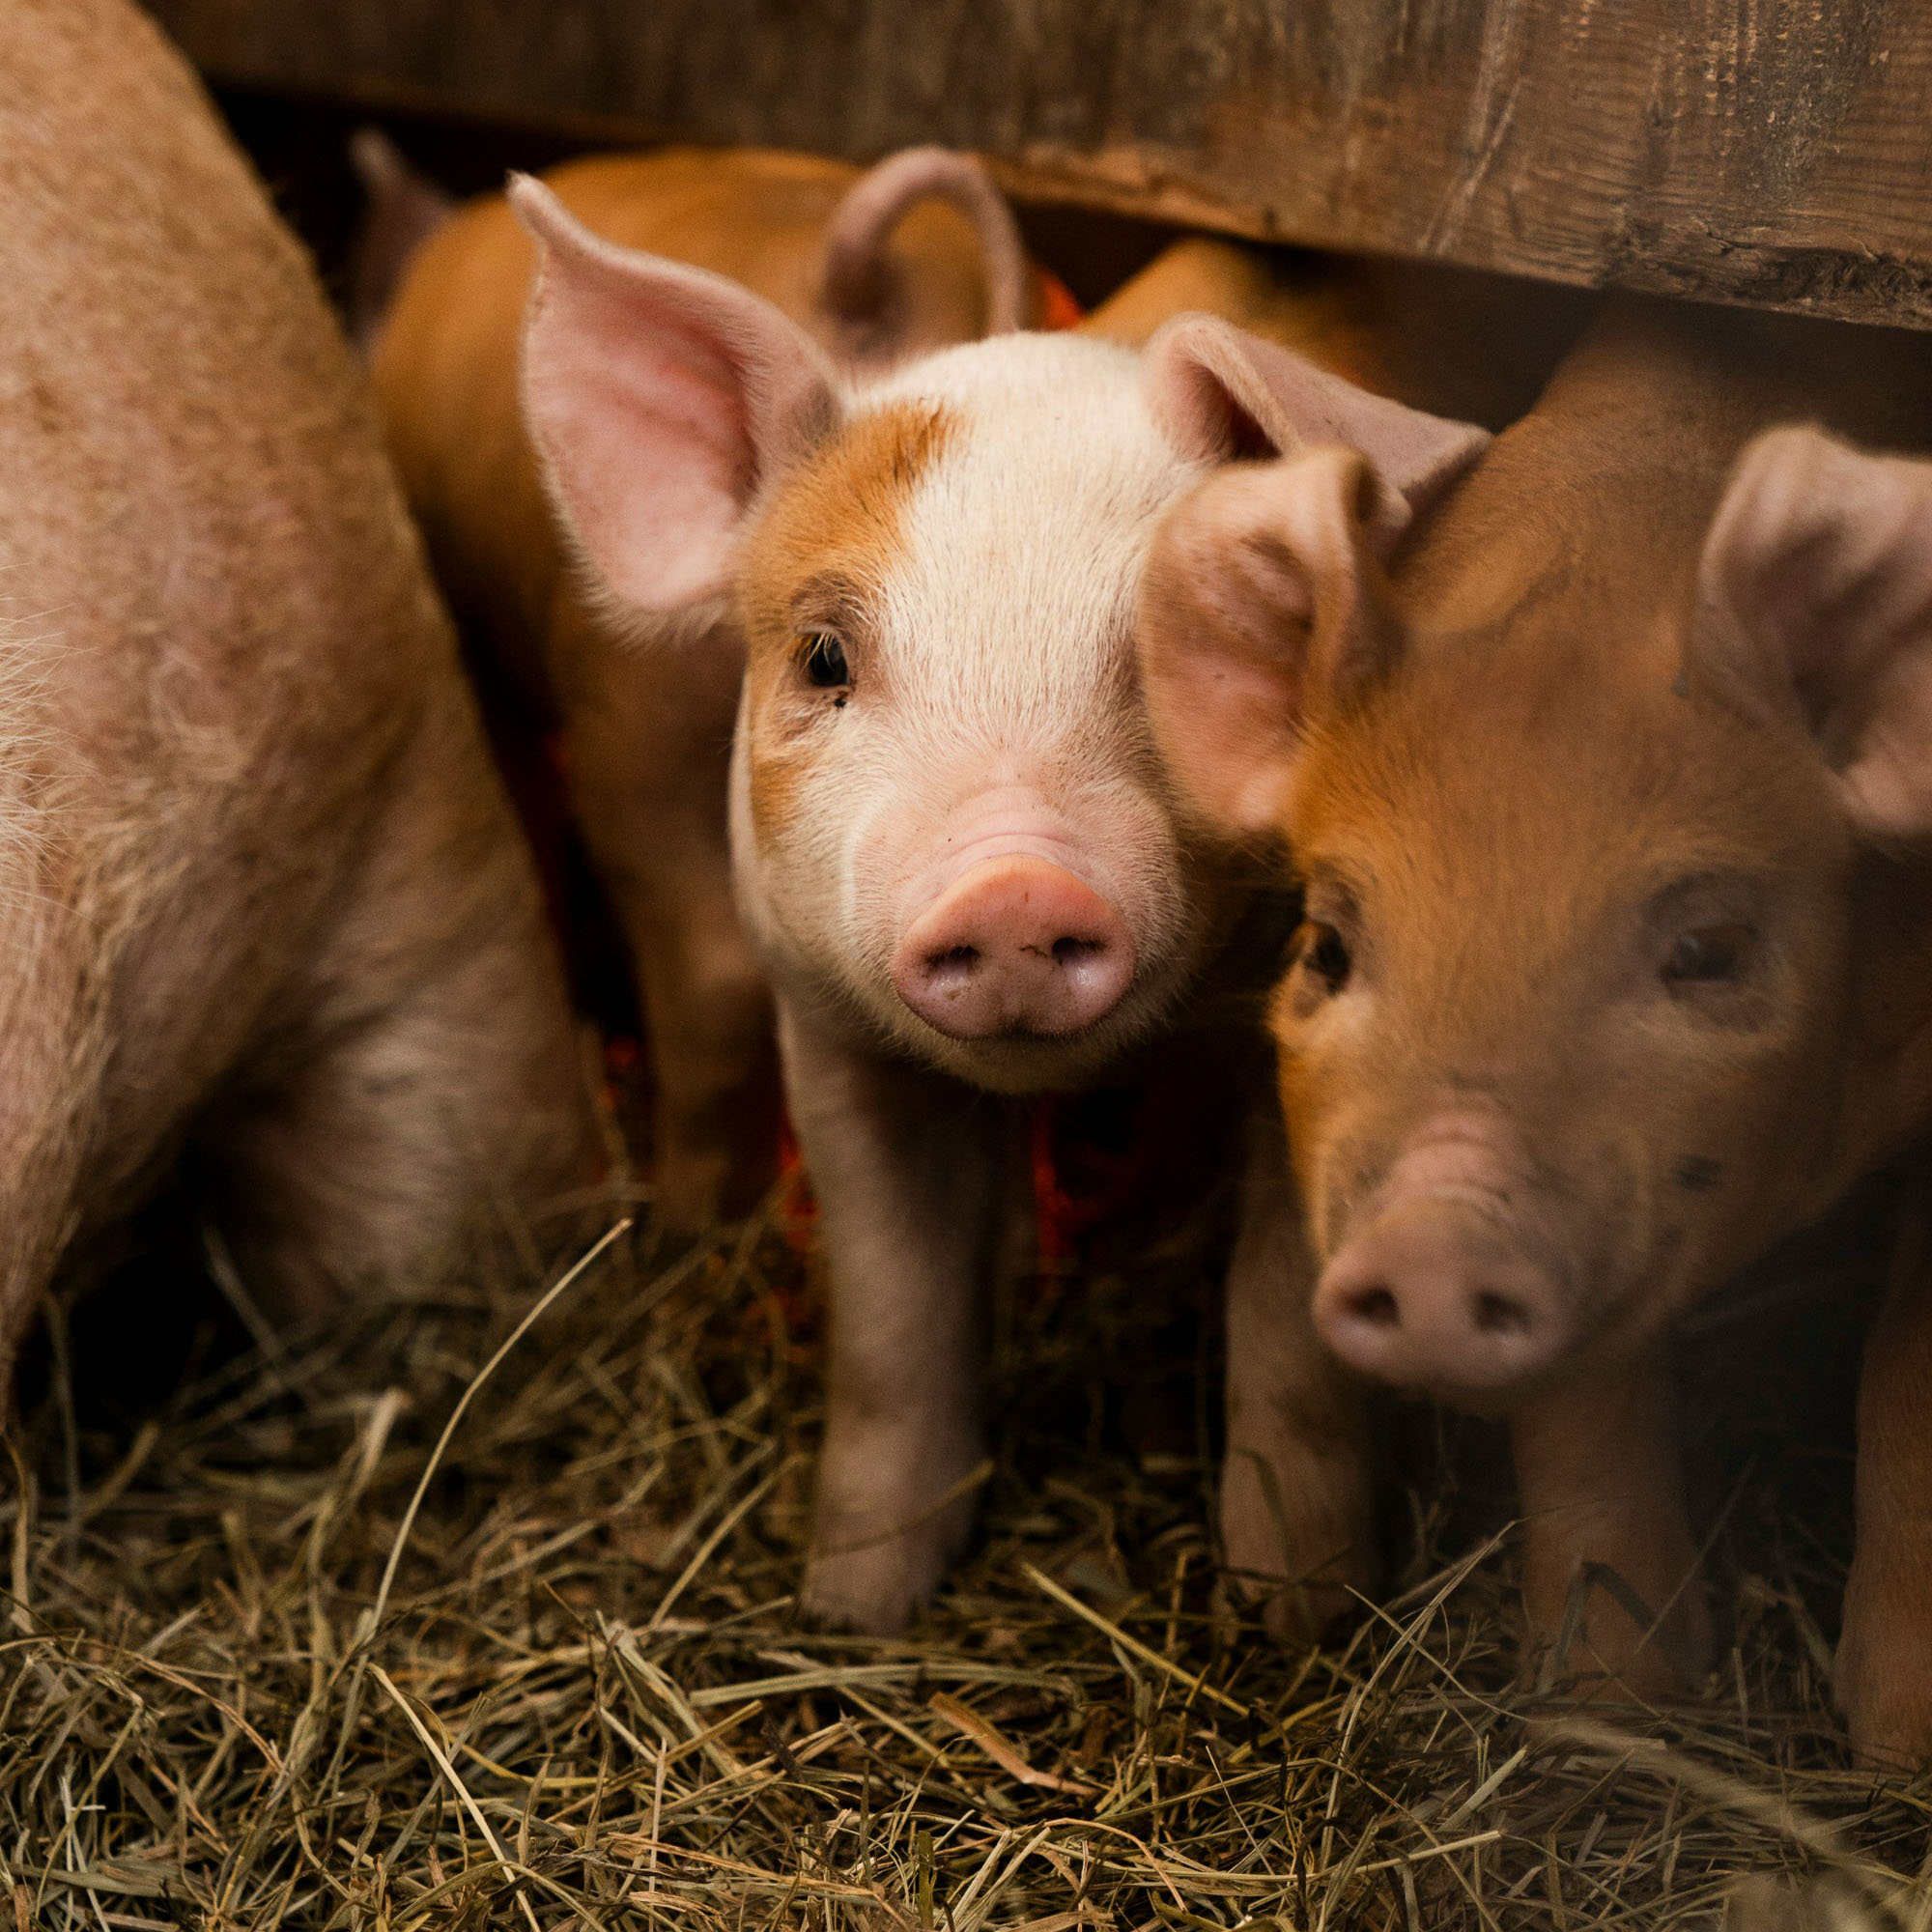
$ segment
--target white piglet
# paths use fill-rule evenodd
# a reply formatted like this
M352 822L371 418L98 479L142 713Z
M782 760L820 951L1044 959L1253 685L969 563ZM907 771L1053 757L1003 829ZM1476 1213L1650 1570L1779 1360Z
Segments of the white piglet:
M821 1211L831 1287L831 1387L806 1601L815 1613L875 1631L896 1629L932 1588L970 1523L970 1475L980 1458L973 1382L976 1306L997 1246L1006 1106L997 1097L1079 1086L1181 1024L1238 923L1243 888L1182 821L1151 744L1136 680L1131 619L1144 558L1159 515L1208 466L1336 441L1366 451L1392 485L1378 525L1387 542L1482 450L1484 433L1377 399L1210 317L1178 318L1139 354L1074 335L1015 334L928 355L850 388L796 324L733 282L598 242L534 182L512 192L545 257L527 331L525 403L559 510L603 593L633 617L642 650L697 599L731 611L749 646L731 778L733 861L741 913L774 982L788 1099ZM1235 1338L1224 1535L1236 1569L1333 1588L1367 1577L1366 1492L1349 1392L1342 1384L1271 1386L1272 1366L1312 1352L1265 1346L1265 1330L1294 1320L1278 1159L1256 1161L1230 1289ZM1308 1412L1333 1416L1331 1453L1311 1457ZM1295 1496L1292 1532L1268 1489Z

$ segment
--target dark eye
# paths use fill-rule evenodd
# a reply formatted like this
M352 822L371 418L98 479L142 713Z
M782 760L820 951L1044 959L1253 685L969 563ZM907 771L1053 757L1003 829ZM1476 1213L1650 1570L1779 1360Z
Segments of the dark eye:
M1737 979L1745 968L1755 934L1749 927L1738 923L1695 929L1679 936L1662 969L1662 977L1666 985L1721 982Z
M850 686L851 678L842 643L836 634L829 632L812 632L801 638L801 661L808 681L814 687L828 689Z
M1307 926L1301 960L1309 972L1324 982L1329 993L1338 992L1349 979L1351 968L1350 955L1338 930L1331 925L1311 921Z

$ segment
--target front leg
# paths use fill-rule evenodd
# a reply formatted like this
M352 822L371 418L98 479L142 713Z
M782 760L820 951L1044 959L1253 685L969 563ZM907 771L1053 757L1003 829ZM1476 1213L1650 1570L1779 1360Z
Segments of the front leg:
M1267 1622L1276 1633L1311 1639L1377 1577L1371 1467L1363 1391L1321 1344L1311 1321L1316 1264L1306 1237L1277 1111L1271 1097L1256 1108L1241 1196L1240 1225L1228 1277L1227 1453L1221 1487L1221 1525L1227 1564L1246 1588L1265 1597Z
M1562 1633L1577 1590L1581 1617L1571 1630L1567 1667L1575 1674L1613 1679L1640 1697L1691 1688L1709 1666L1710 1620L1684 1497L1674 1376L1666 1345L1661 1342L1626 1359L1593 1361L1512 1411L1511 1432L1524 1528L1523 1595L1533 1656ZM1619 1580L1592 1579L1589 1565L1601 1566ZM1631 1593L1648 1614L1634 1614Z
M1005 1104L917 1066L858 1048L781 999L780 1040L793 1120L818 1206L830 1292L830 1353L826 1426L804 1606L828 1620L876 1633L896 1632L931 1591L971 1526L972 1496L961 1492L981 1453L976 1409L975 1329L998 1237Z
M1859 1400L1856 1479L1856 1550L1848 1583L1834 1674L1834 1691L1859 1757L1868 1763L1917 1768L1932 1762L1932 1177L1921 1175L1909 1193L1891 1261L1885 1302L1866 1341Z
M567 584L553 614L548 649L564 723L572 809L631 954L653 1074L651 1146L658 1214L666 1226L688 1234L751 1210L774 1179L778 1139L778 1078L769 990L733 903L726 824L728 749L743 672L743 647L726 629L713 629L698 641L634 649Z

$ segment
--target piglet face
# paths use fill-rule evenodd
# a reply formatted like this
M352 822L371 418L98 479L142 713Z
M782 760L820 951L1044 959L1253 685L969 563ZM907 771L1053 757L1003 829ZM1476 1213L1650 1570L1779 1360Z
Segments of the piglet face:
M1634 1345L1787 1225L1831 1140L1843 1052L1848 846L1805 760L1674 675L1673 653L1605 634L1602 619L1585 644L1520 632L1502 640L1412 639L1385 685L1310 738L1288 810L1306 885L1306 920L1271 1013L1292 1146L1321 1257L1317 1325L1343 1359L1375 1378L1483 1406L1563 1369L1581 1350Z
M1315 1319L1340 1355L1378 1378L1484 1405L1503 1402L1599 1350L1633 1347L1923 1126L1928 1083L1922 866L1932 810L1932 466L1858 455L1813 431L1776 431L1745 453L1713 518L1651 472L1605 479L1548 459L1533 424L1452 498L1391 580L1374 538L1375 476L1340 451L1206 481L1163 522L1141 595L1142 660L1152 725L1189 814L1234 838L1272 840L1305 894L1306 922L1271 1011L1291 1146L1321 1267Z
M1141 405L1134 359L1092 342L1036 336L933 359L866 394L838 433L788 479L748 535L737 587L751 656L738 745L734 836L748 918L783 973L904 1048L980 1085L1014 1092L1081 1080L1160 1021L1190 976L1217 921L1213 868L1187 862L1141 714L1131 644L1131 598L1151 520L1188 473Z

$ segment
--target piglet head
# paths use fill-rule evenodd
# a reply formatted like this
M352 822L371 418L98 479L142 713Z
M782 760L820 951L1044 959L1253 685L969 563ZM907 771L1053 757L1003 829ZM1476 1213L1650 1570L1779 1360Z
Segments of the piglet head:
M1095 342L1023 337L939 355L865 392L853 419L773 505L750 540L740 597L753 641L741 852L755 849L773 923L796 936L836 909L849 938L839 991L910 1050L980 1085L1010 1091L1077 1083L1166 1018L1241 900L1242 883L1184 822L1150 741L1132 644L1132 601L1157 513L1204 469L1295 445L1306 433L1356 435L1415 487L1483 442L1480 433L1373 399L1223 324L1191 317L1167 328L1140 361ZM1391 530L1409 515L1408 498L1390 487L1375 507ZM799 674L832 657L839 668L832 686L801 693ZM837 936L823 924L804 952L821 962L838 954Z
M1223 325L1196 317L1172 327L1140 357L1096 340L1019 334L938 353L841 394L810 341L770 306L717 277L599 245L528 184L517 203L548 245L526 348L527 411L562 513L612 605L648 614L720 598L744 640L747 668L732 771L733 863L742 912L772 971L793 998L974 1083L1007 1092L1077 1084L1164 1020L1236 905L1232 877L1182 821L1146 725L1132 642L1134 592L1158 513L1207 467L1293 444L1305 428L1355 427L1400 467L1413 442L1466 446L1481 435L1378 403ZM1407 513L1398 491L1380 506L1396 522Z
M1305 923L1271 1009L1290 1140L1321 1262L1315 1317L1332 1348L1368 1375L1488 1406L1568 1371L1587 1350L1632 1347L1840 1188L1894 1122L1860 1050L1851 907L1886 844L1932 834L1932 469L1858 456L1811 432L1778 432L1746 453L1701 549L1669 540L1667 493L1569 497L1504 442L1389 575L1381 565L1372 487L1357 460L1324 455L1314 510L1288 471L1216 477L1169 519L1149 572L1143 642L1156 731L1195 810L1229 837L1271 839L1304 893Z

